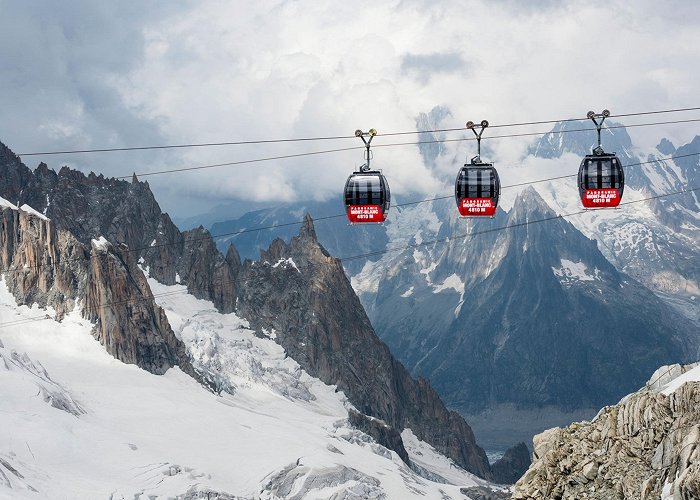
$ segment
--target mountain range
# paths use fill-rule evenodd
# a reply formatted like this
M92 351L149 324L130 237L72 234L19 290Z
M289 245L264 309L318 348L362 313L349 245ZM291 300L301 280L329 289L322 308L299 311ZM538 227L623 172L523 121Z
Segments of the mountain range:
M448 405L465 416L488 449L502 449L549 427L593 416L601 406L612 404L641 385L658 365L695 361L700 355L700 298L700 195L695 191L675 193L700 186L700 136L680 148L663 138L653 152L636 149L624 127L612 121L602 137L605 149L616 153L625 167L626 188L622 207L615 210L582 211L574 180L579 161L596 143L595 131L576 132L591 125L576 121L559 123L531 145L522 164L558 171L557 179L504 187L504 203L492 220L460 219L450 198L392 207L385 226L351 227L331 219L318 223L319 240L337 253L379 337L415 376L427 377ZM220 245L235 240L241 252L254 256L263 242L288 229L269 226L294 223L300 204L254 212L235 220L215 224L211 230ZM419 144L425 164L434 167L442 159L456 161L440 143ZM436 108L416 119L418 130L435 130L450 111ZM310 208L313 215L343 214L340 202ZM522 177L518 166L505 170ZM440 133L427 133L428 138L440 140ZM259 225L269 227L264 231L252 231Z
M255 464L246 487L236 489L244 499L259 487L263 498L273 498L286 488L300 492L333 486L337 499L370 492L378 498L390 491L447 498L461 487L489 487L485 480L505 481L518 475L511 464L527 465L522 446L514 448L507 462L491 465L464 418L447 408L426 379L413 378L377 337L338 259L332 257L317 239L312 219L307 217L290 243L275 239L257 261L241 260L235 246L220 254L209 232L201 228L182 232L162 213L147 183L133 177L130 182L83 174L65 167L56 172L43 163L31 171L5 145L0 145L2 208L3 322L4 355L8 412L23 411L21 400L29 394L18 381L27 370L41 374L45 406L22 429L29 434L38 421L51 422L54 408L70 413L69 433L81 434L91 425L101 432L133 426L140 409L124 409L115 420L106 416L131 398L170 398L177 409L181 404L167 393L181 391L207 409L220 402L238 408L239 415L229 414L233 427L239 425L240 410L251 416L260 404L293 427L295 420L333 416L322 426L303 430L300 439L318 443L298 449L323 455L315 467L287 462L296 449L285 436L286 452L272 461L269 443L259 454L233 454L234 462L251 458ZM42 485L44 490L82 474L80 467L52 469L49 462L56 458L48 440L38 463L30 467L27 452L13 444L3 459L5 487L29 491ZM165 426L162 435L154 435L148 458L163 465L154 476L180 474L185 466L164 459L163 452L187 457L181 449L164 445L179 432L194 432L192 427ZM359 465L363 459L319 437L332 428L346 436L346 441L387 459L388 483ZM188 465L189 472L170 484L176 493L192 497L204 490L197 478L218 476ZM158 481L142 484L132 478L115 492L159 490ZM187 422L202 419L210 410L190 409L182 410ZM111 355L118 365L93 371L91 365L106 363L98 351ZM236 482L222 482L227 489L213 489L217 481L205 481L212 492L226 495ZM129 381L121 364L136 365L142 373ZM65 336L67 348L82 353L65 360L59 347ZM44 331L53 332L46 346L37 349L34 343ZM269 393L292 403L281 407L268 404ZM211 432L220 432L224 415L217 411ZM174 384L169 390L150 377L164 377ZM148 405L149 418L170 418ZM127 461L136 468L149 466L139 458ZM99 483L100 471L89 467L91 480ZM119 392L118 403L110 403L109 391ZM334 453L350 457L339 462L331 460ZM254 432L273 432L271 426L261 426ZM45 359L57 381L41 366ZM140 396L128 384L144 386ZM261 474L267 459L272 472ZM82 490L73 484L63 494ZM305 477L302 491L293 485ZM173 294L189 297L173 302ZM70 438L60 433L56 443ZM90 451L80 450L83 462ZM196 431L202 441L212 439ZM89 447L83 440L74 446Z

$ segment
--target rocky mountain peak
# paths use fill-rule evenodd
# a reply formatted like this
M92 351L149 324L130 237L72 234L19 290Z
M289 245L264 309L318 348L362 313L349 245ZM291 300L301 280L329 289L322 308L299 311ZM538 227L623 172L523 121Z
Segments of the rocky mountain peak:
M235 246L231 244L228 249L226 255L226 260L230 267L238 269L241 265L241 259L239 254Z
M87 175L64 165L57 173L43 162L33 171L27 168L4 144L0 160L0 170L4 173L0 178L0 195L20 206L26 203L55 221L58 229L67 229L80 241L89 247L91 239L103 236L112 243L123 242L132 250L148 247L156 234L163 215L147 183L106 178L93 172Z
M656 148L659 152L665 155L669 155L673 154L676 150L676 148L671 141L663 137Z
M50 175L51 171L55 176L55 172L54 172L50 170L47 164L43 162L40 162L35 171L37 173L41 175Z
M532 186L528 186L517 195L512 209L509 213L508 220L510 224L526 222L526 219L554 217L556 214L549 206L540 195Z
M298 236L292 238L289 246L292 254L298 254L299 256L312 261L321 261L326 262L330 259L330 255L318 240L311 215L307 213L305 216Z
M308 238L312 240L318 242L317 238L312 217L309 213L306 213L303 220L298 237L303 239Z
M408 427L419 437L466 469L483 477L491 477L490 468L484 452L476 444L469 425L457 414L448 410L427 381L413 379L402 365L394 359L386 345L377 338L367 317L344 272L339 260L329 256L315 238L311 218L307 217L299 235L286 244L280 239L273 241L268 250L261 252L260 262L245 261L239 277L244 285L237 293L237 313L248 320L253 328L261 332L274 332L276 340L307 372L327 383L334 384L343 391L362 417L354 416L354 424L373 434L378 441L402 454L399 433ZM390 433L383 427L369 422L372 418L379 419L392 429ZM370 419L364 424L357 423L363 419Z
M597 145L597 135L595 127L589 119L580 121L562 122L555 124L551 131L535 142L528 150L528 154L542 158L559 158L565 153L572 153L578 156L584 156L591 153L592 148ZM625 128L621 124L607 119L601 134L601 142L605 151L621 154L632 149L632 141Z

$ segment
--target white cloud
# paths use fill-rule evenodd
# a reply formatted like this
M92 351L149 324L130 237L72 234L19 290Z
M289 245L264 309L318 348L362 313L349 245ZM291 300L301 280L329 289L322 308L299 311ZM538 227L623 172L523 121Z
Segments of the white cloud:
M14 70L0 78L3 93L13 96L14 104L4 110L0 138L15 149L217 141L354 134L354 129L375 127L381 132L414 130L416 116L442 104L452 112L444 127L462 127L467 120L488 119L492 124L581 116L589 109L611 108L612 114L700 104L698 51L700 35L690 18L697 19L698 7L681 1L662 8L653 2L540 2L535 5L509 1L473 1L315 2L304 0L254 3L207 1L179 5L131 6L126 12L82 3L73 16L94 21L87 27L66 15L56 17L29 7L12 9L13 21L22 27L24 35L15 31L3 37L30 44L33 61L26 67L7 55L0 56L0 68ZM166 209L176 212L238 198L261 200L320 199L337 196L351 169L364 161L360 150L148 178ZM362 145L356 138L346 141L180 150L160 153L60 158L79 167L120 174ZM450 173L476 152L474 142L450 143L434 172L426 168L416 146L375 148L374 165L385 170L394 193L404 197L429 195L450 185ZM629 130L635 140L652 147L665 134L677 144L690 141L698 128L687 126ZM492 158L501 164L519 161L530 138L484 141ZM374 144L402 142L412 137L378 137ZM500 134L513 129L490 129L484 136ZM21 112L28 108L36 123ZM544 125L527 131L548 130Z

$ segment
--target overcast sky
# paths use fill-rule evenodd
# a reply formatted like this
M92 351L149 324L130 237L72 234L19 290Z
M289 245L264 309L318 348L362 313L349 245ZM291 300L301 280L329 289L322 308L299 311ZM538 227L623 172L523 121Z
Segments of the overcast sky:
M614 114L700 105L700 1L612 1L560 2L474 1L424 1L324 2L312 1L72 2L0 0L0 140L18 153L71 149L322 136L351 135L358 128L392 132L416 130L416 115L441 105L452 112L439 127L462 127L467 120L487 119L493 124L584 116L587 111L609 108ZM339 195L348 173L363 161L361 150L347 152L147 177L164 209L180 217L232 200L320 200ZM114 176L360 145L354 140L64 156L22 157L32 169L42 160L57 170L65 164ZM376 148L373 165L384 170L394 193L405 198L443 193L449 184L444 172L427 170L415 146ZM662 136L682 145L700 133L700 125L630 128L630 135L640 148L653 148ZM492 141L490 151L495 160L506 166L519 162L532 138ZM474 142L449 143L450 151L461 158L473 155ZM647 116L622 120L625 124L650 121ZM407 138L377 137L377 145ZM700 118L698 112L662 118ZM517 130L524 132L548 130L541 126Z

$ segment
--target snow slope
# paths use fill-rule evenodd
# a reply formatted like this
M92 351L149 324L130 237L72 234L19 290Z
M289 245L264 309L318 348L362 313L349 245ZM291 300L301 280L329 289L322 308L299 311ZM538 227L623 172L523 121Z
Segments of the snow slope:
M154 295L166 312L174 330L187 344L195 365L215 382L221 396L207 391L176 368L159 377L111 358L90 334L93 325L74 312L59 323L49 319L2 327L0 336L0 498L142 499L153 498L201 498L216 491L235 498L399 498L465 498L459 487L487 484L462 470L404 431L422 477L405 465L398 456L347 425L347 402L343 394L307 375L272 339L256 337L239 317L219 314L211 303L189 296L180 285L165 287L149 279ZM4 282L0 282L0 323L39 317L50 311L16 305Z

